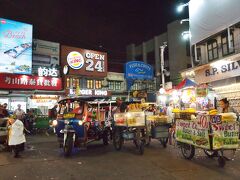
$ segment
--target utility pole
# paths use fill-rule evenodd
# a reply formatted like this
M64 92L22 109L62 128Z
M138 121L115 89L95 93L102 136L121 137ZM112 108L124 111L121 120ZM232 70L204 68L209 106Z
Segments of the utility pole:
M165 86L165 81L164 66L164 53L165 49L167 46L167 42L164 42L162 46L160 46L161 54L161 73L162 87L164 90Z

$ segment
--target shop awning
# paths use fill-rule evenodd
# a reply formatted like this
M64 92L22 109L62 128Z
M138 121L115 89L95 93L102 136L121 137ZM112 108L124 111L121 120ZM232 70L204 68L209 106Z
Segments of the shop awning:
M187 78L183 79L177 86L176 85L174 89L182 89L188 87L196 86L197 84L189 79Z

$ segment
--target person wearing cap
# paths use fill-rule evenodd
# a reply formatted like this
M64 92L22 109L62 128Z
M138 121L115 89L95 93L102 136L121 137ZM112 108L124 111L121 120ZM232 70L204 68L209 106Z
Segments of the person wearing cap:
M9 117L9 127L8 125L9 131L8 144L11 148L12 147L14 153L14 157L16 158L20 157L18 153L24 149L24 144L26 141L26 139L24 133L24 126L22 121L16 118L16 115L13 115Z

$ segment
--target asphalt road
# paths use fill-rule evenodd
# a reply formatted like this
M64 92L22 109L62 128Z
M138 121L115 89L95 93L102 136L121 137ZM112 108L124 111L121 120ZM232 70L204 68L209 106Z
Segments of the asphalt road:
M219 168L216 159L210 159L205 156L201 150L197 150L195 158L190 161L183 158L178 148L173 146L168 146L167 148L163 148L157 140L153 141L149 147L145 148L145 153L141 157L136 151L134 145L130 142L125 143L123 149L120 151L115 151L112 144L105 146L100 142L89 145L87 150L83 150L75 149L73 155L68 158L63 157L62 151L58 148L58 144L54 136L49 137L44 135L42 136L35 136L28 138L27 149L22 154L22 158L17 159L13 158L11 153L7 152L0 152L0 180L33 180L37 179L46 180L89 180L102 180L129 180L142 179L146 180L179 179L187 180L199 179L203 180L216 179L240 179L240 151L237 151L234 161L228 161L225 168ZM232 155L228 152L228 156Z

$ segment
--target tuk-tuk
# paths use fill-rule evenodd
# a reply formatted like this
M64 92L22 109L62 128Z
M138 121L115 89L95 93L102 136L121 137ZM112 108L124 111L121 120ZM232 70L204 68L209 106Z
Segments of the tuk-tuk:
M86 147L88 143L95 141L102 140L104 145L107 145L109 141L111 132L110 124L105 121L109 118L106 118L106 110L99 104L103 101L96 101L96 98L92 97L76 97L72 98L66 98L59 101L59 105L57 119L53 120L52 124L58 137L58 142L59 140L60 145L63 149L65 157L71 154L73 147Z

